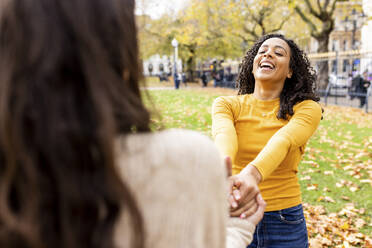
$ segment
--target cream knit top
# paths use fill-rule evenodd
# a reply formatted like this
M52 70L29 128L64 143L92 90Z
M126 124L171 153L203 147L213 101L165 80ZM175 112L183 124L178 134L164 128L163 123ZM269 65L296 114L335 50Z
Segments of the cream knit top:
M123 179L128 185L136 197L145 221L146 241L146 247L150 248L219 248L226 247L246 247L251 240L254 226L247 221L236 218L228 218L226 171L215 146L209 138L193 131L179 130L168 130L160 132L130 135L117 140L117 154L119 169ZM119 247L129 247L131 229L127 212L123 210L116 232L116 241Z

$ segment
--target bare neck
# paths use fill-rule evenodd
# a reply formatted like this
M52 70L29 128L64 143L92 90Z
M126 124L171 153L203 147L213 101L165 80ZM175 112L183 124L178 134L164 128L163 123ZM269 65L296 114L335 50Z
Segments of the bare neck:
M281 93L284 86L284 82L282 83L278 83L266 82L256 81L254 90L253 95L256 99L263 100L269 100L279 98Z

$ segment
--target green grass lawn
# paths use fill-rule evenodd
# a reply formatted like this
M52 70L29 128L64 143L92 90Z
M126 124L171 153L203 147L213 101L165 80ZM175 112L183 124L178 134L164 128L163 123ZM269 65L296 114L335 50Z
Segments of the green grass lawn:
M342 220L345 225L339 230L345 229L346 220L349 226L370 237L372 230L372 120L372 114L366 114L357 109L336 107L325 107L324 117L318 129L309 142L305 154L299 167L299 176L304 202L314 206L324 206L326 215ZM214 99L221 95L235 95L236 91L228 90L207 88L209 89L155 90L149 91L153 103L147 105L151 106L155 105L162 118L154 116L155 129L162 127L169 128L183 128L195 130L211 136L211 107Z
M209 94L205 94L201 93L197 94L193 91L186 91L165 90L161 91L150 91L156 106L162 117L163 125L167 128L181 128L190 129L202 132L208 135L211 129L211 107L214 97Z

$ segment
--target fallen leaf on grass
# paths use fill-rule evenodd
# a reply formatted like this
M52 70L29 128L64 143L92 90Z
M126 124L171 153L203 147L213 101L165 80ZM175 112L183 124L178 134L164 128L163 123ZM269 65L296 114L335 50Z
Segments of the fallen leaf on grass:
M309 234L309 243L311 248L340 247L350 247L348 248L365 247L372 248L370 245L372 243L369 237L359 232L359 229L367 224L363 219L350 217L345 215L340 216L339 214L334 213L330 213L327 215L323 206L314 206L304 203L304 213ZM347 214L352 213L356 215L360 214L358 209L355 208L354 204L345 204L344 210Z
M307 164L315 168L319 168L319 164L318 164L314 161L302 161L302 163Z
M342 183L337 182L336 184L335 184L337 188L340 188L344 186Z
M359 181L362 183L369 183L372 187L372 180L370 179L363 179Z
M318 186L318 184L308 184L307 190L317 190Z
M351 188L350 186L350 191L355 192L358 190L359 190L359 188L354 186L352 186Z
M311 180L311 176L308 176L308 175L300 179L301 181L306 180Z
M350 246L348 242L346 241L344 241L342 247L343 248L350 248Z
M332 171L324 171L324 175L332 175L335 173Z
M324 192L331 192L331 190L329 188L325 187L323 189Z
M349 197L345 196L341 196L341 200L342 199L346 201L349 201L351 199Z
M343 223L340 227L341 229L345 230L349 229L349 224L347 222Z
M356 184L352 182L347 180L342 179L334 185L339 188L340 188L344 186L347 186L350 190L350 191L354 192L358 190L359 190L359 186Z
M366 223L363 219L359 218L357 219L356 219L354 223L356 228L361 228L366 225Z
M317 199L318 203L319 201L328 202L335 203L335 202L331 197L325 196L321 196Z

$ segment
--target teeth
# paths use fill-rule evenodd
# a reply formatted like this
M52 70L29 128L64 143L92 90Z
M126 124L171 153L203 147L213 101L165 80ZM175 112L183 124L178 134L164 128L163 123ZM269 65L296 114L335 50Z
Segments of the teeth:
M265 66L271 67L269 68L273 69L273 65L272 65L269 63L263 62L263 64L262 62L260 66L262 67Z

